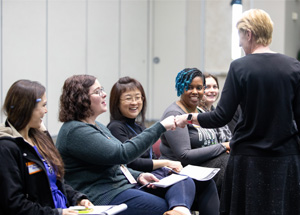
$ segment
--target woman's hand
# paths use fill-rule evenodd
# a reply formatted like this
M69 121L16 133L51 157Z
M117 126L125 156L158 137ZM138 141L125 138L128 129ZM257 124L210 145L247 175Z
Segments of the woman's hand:
M78 204L78 206L83 206L87 208L93 206L95 206L87 199L82 199ZM71 215L78 214L78 212L74 210L70 209L63 209L62 212L63 215Z
M229 142L223 142L222 144L226 149L226 153L228 153L228 155L230 151L230 147Z
M183 167L180 161L176 161L168 160L168 164L166 166L170 168L174 171L179 173L182 169Z
M187 119L188 115L189 114L185 114L181 115L177 115L175 118L175 122L177 127L184 128L188 123Z
M78 214L78 212L70 209L63 209L62 212L63 215L71 215Z
M174 130L176 129L175 118L174 116L170 116L166 118L160 122L165 128L167 130Z
M189 114L184 114L182 115L177 115L175 118L175 122L177 127L183 128L189 123L187 119ZM198 113L192 113L192 117L191 122L193 124L199 125L199 123L197 119Z
M146 186L148 187L146 188L155 188L155 186L148 183L154 182L158 182L160 180L153 175L154 174L148 173L141 173L138 178L138 183L140 183L142 185L150 184Z
M81 206L85 206L87 208L93 206L95 206L87 199L82 199L79 203L78 205Z

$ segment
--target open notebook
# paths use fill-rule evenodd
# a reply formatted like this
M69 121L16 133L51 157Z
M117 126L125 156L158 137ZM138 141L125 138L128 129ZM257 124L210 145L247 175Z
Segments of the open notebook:
M94 206L87 208L86 208L83 206L73 206L69 208L78 211L78 214L82 214L99 215L111 215L118 214L118 213L127 209L127 205L123 203L124 204L116 205L108 205L98 206Z
M177 173L173 171L174 174L172 174L162 179L158 182L153 182L148 184L152 184L158 187L167 187L178 182L187 178L188 177L192 178L199 181L206 181L211 179L218 173L220 169L218 168L211 168L198 166L192 165L188 165L182 169L180 173ZM147 185L142 186L143 187Z

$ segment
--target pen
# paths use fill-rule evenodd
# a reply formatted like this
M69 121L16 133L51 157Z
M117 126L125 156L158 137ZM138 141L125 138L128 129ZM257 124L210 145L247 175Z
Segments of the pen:
M151 183L149 182L145 184L138 188L139 189L141 189L145 187Z
M163 167L167 169L168 169L172 172L178 174L180 174L171 168L166 166Z

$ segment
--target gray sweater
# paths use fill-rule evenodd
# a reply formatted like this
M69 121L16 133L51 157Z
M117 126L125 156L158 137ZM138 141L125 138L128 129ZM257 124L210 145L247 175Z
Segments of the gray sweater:
M97 122L98 127L78 121L71 121L63 124L59 132L56 145L63 159L65 166L65 180L75 189L81 191L86 194L95 205L108 204L117 195L123 191L135 186L130 184L120 169L120 164L125 164L131 162L142 154L155 142L166 129L160 123L156 123L136 137L129 140L122 144L119 140L115 138L105 126ZM142 173L128 168L135 179Z
M199 136L205 137L208 136L213 140L217 137L210 137L214 134L210 133L215 131L211 130L210 132L209 130L200 128L196 130L193 125L188 125L183 128L177 128L173 131L168 131L163 134L161 138L161 143L160 147L161 155L160 159L165 159L176 160L181 161L184 166L189 164L198 165L202 163L218 156L226 151L222 144L217 143L209 145L204 147L204 140L200 140ZM186 113L174 102L165 110L162 119L166 118L171 115L181 115ZM208 131L211 135L205 135Z

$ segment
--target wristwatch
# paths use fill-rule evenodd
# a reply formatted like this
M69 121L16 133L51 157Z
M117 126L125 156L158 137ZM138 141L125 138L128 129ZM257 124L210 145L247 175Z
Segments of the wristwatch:
M192 119L193 115L191 113L189 114L188 115L187 120L188 124L192 124Z

